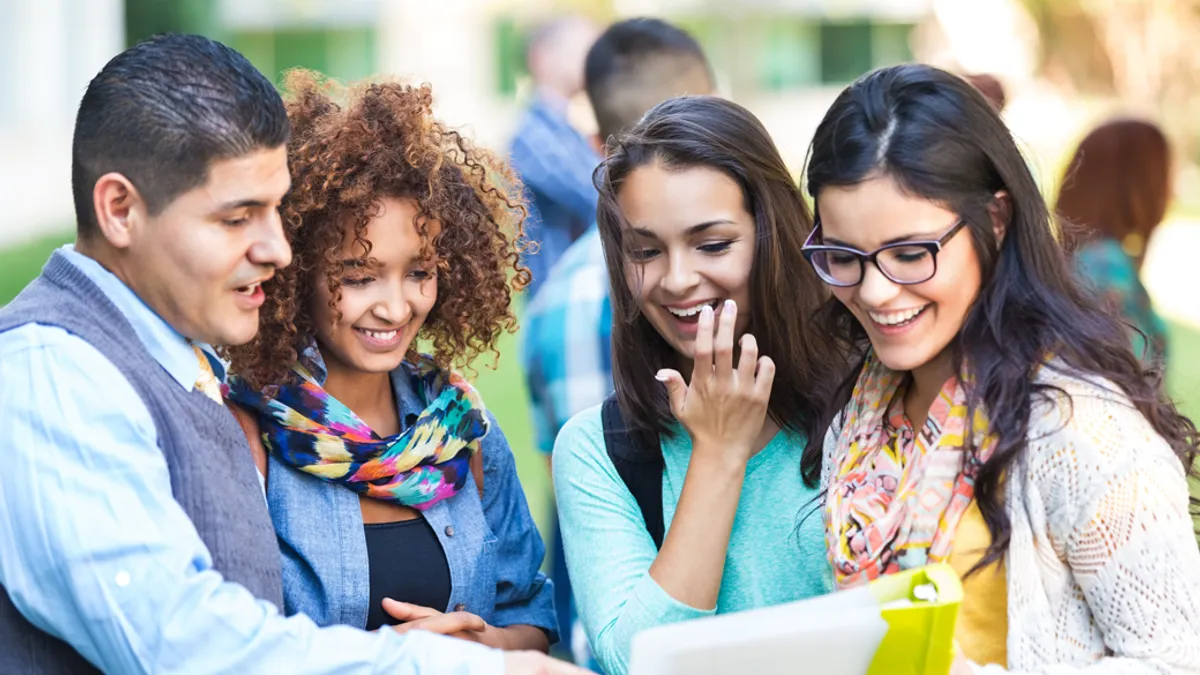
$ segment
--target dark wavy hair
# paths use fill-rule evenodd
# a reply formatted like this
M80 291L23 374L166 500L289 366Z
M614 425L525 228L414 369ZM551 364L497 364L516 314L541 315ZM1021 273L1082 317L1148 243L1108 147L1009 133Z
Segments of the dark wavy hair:
M391 82L364 83L342 93L337 85L309 71L294 70L285 79L287 113L293 128L288 154L293 183L280 208L285 231L293 252L293 263L264 285L266 300L260 312L260 331L250 343L224 350L232 362L232 370L256 388L281 382L315 328L309 308L318 283L326 283L335 315L341 296L341 251L347 228L352 228L356 245L369 257L371 245L365 238L368 223L379 211L381 197L412 198L418 205L416 225L429 254L437 260L438 298L414 343L426 341L440 367L465 366L483 352L493 351L500 335L517 327L511 308L512 292L529 283L529 271L518 262L518 240L525 211L517 195L521 186L506 164L433 118L431 88ZM428 222L440 222L440 232L430 240Z
M614 321L612 336L614 383L624 419L635 432L671 435L672 417L664 387L653 378L658 369L676 364L679 355L641 313L638 300L626 281L627 251L625 240L629 227L617 200L625 180L637 168L656 163L674 172L702 166L720 171L739 185L756 228L754 260L750 275L752 311L748 331L759 341L760 353L772 357L777 367L769 407L769 417L782 427L805 434L810 446L821 447L821 412L845 371L846 360L829 334L809 329L809 319L828 297L827 289L803 258L800 250L813 225L811 213L765 127L748 110L734 103L710 96L689 96L670 99L651 109L639 123L610 142L606 158L594 174L599 197L597 218L610 279ZM805 481L814 486L819 479L819 465L804 472Z
M952 347L957 369L968 363L972 384L968 391L969 406L983 405L999 444L978 475L975 496L993 541L977 569L1000 559L1008 548L1012 528L1003 507L1004 475L1023 454L1035 399L1064 392L1035 383L1035 373L1051 353L1069 372L1105 378L1121 389L1184 463L1187 472L1193 476L1198 441L1196 429L1164 393L1160 374L1145 370L1132 351L1124 326L1075 283L1066 253L1053 236L1049 210L1007 127L981 94L961 78L927 65L904 65L870 72L841 93L817 128L809 153L806 184L819 216L821 191L827 187L852 185L886 174L909 194L943 205L966 220L982 269L982 287ZM839 301L830 300L809 330L834 335L864 355L870 343L862 326ZM1002 241L997 241L988 208L999 190L1011 197L1012 214ZM831 410L839 410L848 402L862 357L859 366L831 399ZM802 463L819 466L821 459L810 447Z

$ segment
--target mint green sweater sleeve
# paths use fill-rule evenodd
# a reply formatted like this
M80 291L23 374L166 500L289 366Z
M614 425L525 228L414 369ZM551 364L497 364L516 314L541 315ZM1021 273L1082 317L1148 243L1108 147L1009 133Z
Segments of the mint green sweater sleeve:
M640 509L606 454L599 406L574 416L558 435L553 454L553 472L561 532L576 604L596 659L608 675L624 675L628 670L632 636L647 628L708 616L716 611L693 608L672 598L651 577L648 571L658 552L642 520Z

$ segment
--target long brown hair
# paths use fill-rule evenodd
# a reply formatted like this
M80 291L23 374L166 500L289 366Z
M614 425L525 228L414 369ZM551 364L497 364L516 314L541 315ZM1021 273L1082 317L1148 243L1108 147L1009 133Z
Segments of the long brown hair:
M642 314L635 293L627 284L625 270L629 263L624 242L629 226L617 202L624 181L634 169L655 162L672 169L706 167L721 171L740 185L748 212L753 216L756 231L754 261L750 274L752 312L748 330L758 341L761 353L774 359L777 369L768 409L771 419L782 427L807 435L808 443L820 446L821 411L846 369L846 360L828 334L810 329L809 319L828 297L827 289L803 259L801 248L813 225L813 217L768 132L749 111L731 102L706 95L671 99L651 109L639 123L610 142L606 159L596 171L596 184L600 194L597 218L610 279L614 321L612 333L614 384L624 418L634 431L671 435L672 419L664 387L653 378L657 370L674 363L679 356ZM819 480L819 466L803 473L810 486Z
M1133 119L1117 119L1100 125L1082 140L1065 172L1055 208L1057 217L1066 225L1068 246L1073 246L1097 236L1111 238L1121 242L1133 234L1144 243L1164 218L1170 197L1170 148L1164 133L1152 122Z

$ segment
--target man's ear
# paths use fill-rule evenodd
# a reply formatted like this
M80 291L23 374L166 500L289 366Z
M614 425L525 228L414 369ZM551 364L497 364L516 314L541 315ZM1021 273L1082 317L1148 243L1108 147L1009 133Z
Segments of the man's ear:
M96 182L93 189L93 207L100 233L113 248L122 249L127 248L132 242L132 235L136 219L143 217L147 211L144 201L135 186L122 174L114 172L101 176Z
M993 200L988 204L988 210L993 226L993 230L997 243L1003 242L1008 227L1011 222L1013 208L1011 197L1005 189L994 194Z

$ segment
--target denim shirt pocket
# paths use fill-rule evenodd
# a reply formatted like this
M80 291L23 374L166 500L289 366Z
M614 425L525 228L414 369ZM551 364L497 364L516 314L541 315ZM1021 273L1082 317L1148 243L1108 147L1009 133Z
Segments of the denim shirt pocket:
M269 460L267 496L270 511L281 550L285 610L287 614L305 613L320 626L342 624L362 628L366 625L369 594L368 558L358 496L344 487L301 472L271 456Z
M497 540L486 523L477 489L472 476L468 476L467 483L456 495L433 506L423 514L435 532L446 556L451 578L451 596L445 612L466 611L480 616L484 621L491 623L495 607L495 552Z

